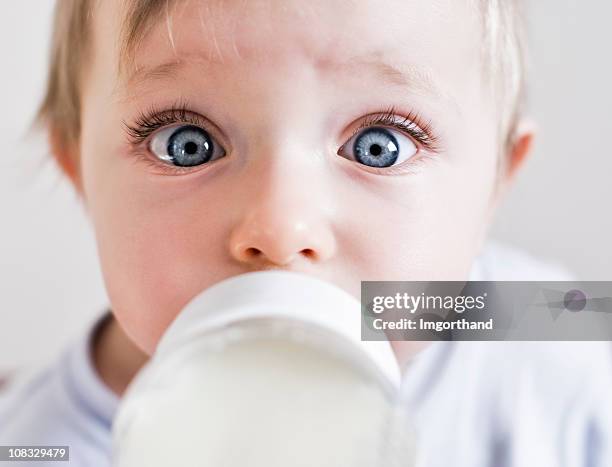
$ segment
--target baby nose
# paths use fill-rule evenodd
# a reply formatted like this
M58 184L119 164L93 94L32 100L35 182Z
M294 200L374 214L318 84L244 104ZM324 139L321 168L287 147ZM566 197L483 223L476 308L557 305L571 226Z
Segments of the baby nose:
M329 229L315 219L302 216L295 212L291 213L283 212L268 212L263 208L248 216L233 232L230 241L231 255L240 262L256 266L272 265L281 266L287 266L298 261L305 260L312 262L322 262L330 258L335 250L334 240Z
M336 252L336 243L330 220L331 205L323 200L323 189L316 194L304 181L293 183L284 182L276 183L269 178L259 182L267 184L265 188L260 184L256 192L247 197L242 217L233 228L230 238L230 253L237 261L256 267L273 266L288 266L294 263L306 261L318 263L328 260Z

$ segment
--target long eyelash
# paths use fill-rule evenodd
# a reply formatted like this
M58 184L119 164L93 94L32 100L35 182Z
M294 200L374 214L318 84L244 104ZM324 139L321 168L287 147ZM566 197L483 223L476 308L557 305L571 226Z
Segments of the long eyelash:
M162 110L154 106L139 114L134 123L130 124L125 121L122 122L130 143L136 146L141 144L154 132L160 128L172 124L178 123L191 124L202 127L205 123L202 118L188 110L189 107L187 101L177 101L169 110Z
M123 121L123 125L131 143L135 145L139 145L158 129L170 124L179 123L184 123L203 126L202 119L188 110L188 103L184 101L177 101L170 110L162 111L154 106L144 112L140 113L133 125ZM431 151L439 150L439 139L433 134L430 122L424 122L418 113L411 112L401 120L397 120L395 107L391 106L383 113L368 116L354 132L353 136L363 129L373 126L388 126L393 127L410 135L427 149Z
M392 127L409 135L429 151L435 152L440 150L439 144L439 140L433 132L431 123L424 121L419 114L415 112L411 112L400 120L398 120L395 106L391 106L386 111L381 114L373 114L366 117L365 119L355 131L352 136L354 136L362 130L374 126L385 126Z

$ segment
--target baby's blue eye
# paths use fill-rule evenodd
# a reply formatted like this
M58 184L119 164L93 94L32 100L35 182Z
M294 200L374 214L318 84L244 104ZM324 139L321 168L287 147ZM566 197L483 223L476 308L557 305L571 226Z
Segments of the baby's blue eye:
M152 153L159 159L164 162L175 166L184 167L190 167L197 166L224 156L225 152L204 129L194 125L182 125L165 128L155 134L152 139L149 146Z
M413 156L417 153L417 148L411 139L403 135L397 131L382 127L370 127L358 133L339 150L339 155L352 159L362 164L370 167L381 168L390 167L406 160ZM348 155L342 154L346 151L351 153Z

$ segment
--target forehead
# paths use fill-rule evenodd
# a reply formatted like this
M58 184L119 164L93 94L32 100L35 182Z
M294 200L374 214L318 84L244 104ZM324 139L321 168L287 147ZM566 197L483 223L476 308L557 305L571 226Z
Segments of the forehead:
M204 38L218 37L216 46L231 45L244 50L244 45L267 48L271 46L288 45L297 42L313 50L332 52L354 46L360 47L365 44L389 46L388 39L395 37L401 40L410 37L410 32L423 33L429 31L428 36L448 33L456 39L473 29L469 27L475 11L469 0L311 0L307 2L296 0L187 0L135 2L132 9L129 3L115 1L115 8L120 9L134 27L152 23L148 20L158 20L158 27L167 29L175 35L191 31L190 26L198 28Z
M442 91L439 81L474 80L474 70L480 70L482 29L480 13L473 0L313 0L306 2L295 0L170 0L150 1L144 10L136 12L123 0L100 2L97 29L104 31L104 37L119 37L113 58L118 67L119 84L127 86L130 82L162 75L181 61L202 62L228 67L234 65L270 65L276 62L308 62L321 68L342 69L354 58L353 65L374 61L380 72L388 78ZM134 31L129 57L121 53L122 45ZM101 43L101 35L98 31L97 48ZM345 71L357 72L355 66ZM108 35L109 28L114 30L113 36ZM406 79L409 75L418 79Z

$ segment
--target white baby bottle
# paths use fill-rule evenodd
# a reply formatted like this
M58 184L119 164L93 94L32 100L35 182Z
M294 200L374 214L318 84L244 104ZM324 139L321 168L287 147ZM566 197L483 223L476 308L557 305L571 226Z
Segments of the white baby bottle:
M113 425L113 467L341 467L412 466L414 462L414 440L409 426L395 405L401 375L389 342L361 341L361 304L347 293L331 284L302 274L274 271L246 273L226 280L207 289L190 302L166 331L149 363L140 371L126 392Z

